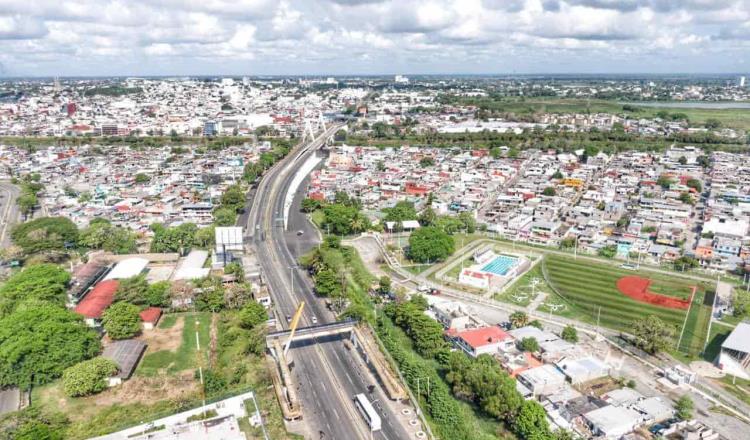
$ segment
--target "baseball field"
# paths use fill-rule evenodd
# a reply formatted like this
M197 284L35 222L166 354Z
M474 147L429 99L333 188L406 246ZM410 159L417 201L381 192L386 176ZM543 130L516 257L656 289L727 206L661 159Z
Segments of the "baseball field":
M598 322L603 327L628 332L635 320L653 314L676 329L675 347L686 355L697 356L703 348L710 318L713 295L704 284L670 275L652 272L628 270L588 260L552 255L547 255L543 263L546 280L553 290L579 319L592 323Z

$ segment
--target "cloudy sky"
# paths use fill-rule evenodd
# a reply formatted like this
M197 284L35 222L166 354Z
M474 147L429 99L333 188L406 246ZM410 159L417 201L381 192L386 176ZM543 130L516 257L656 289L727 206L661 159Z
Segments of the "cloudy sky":
M0 0L0 76L249 74L538 73L662 73L677 72L716 73L750 72L750 0L244 0Z

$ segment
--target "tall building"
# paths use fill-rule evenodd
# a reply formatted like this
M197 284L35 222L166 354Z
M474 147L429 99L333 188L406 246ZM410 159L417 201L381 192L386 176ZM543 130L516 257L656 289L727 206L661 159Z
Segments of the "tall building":
M737 81L738 86L741 87L741 88L746 86L746 77L744 76L740 76Z
M204 124L203 131L203 135L206 136L215 136L217 132L217 123L214 121L206 121Z

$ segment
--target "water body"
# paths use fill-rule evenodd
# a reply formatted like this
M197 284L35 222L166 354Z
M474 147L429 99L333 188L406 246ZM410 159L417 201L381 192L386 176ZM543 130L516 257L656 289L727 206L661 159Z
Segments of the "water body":
M744 101L737 102L733 101L718 102L682 101L677 102L671 101L658 101L656 102L620 102L620 104L628 104L636 106L649 107L685 108L710 109L720 110L723 109L750 109L750 102Z

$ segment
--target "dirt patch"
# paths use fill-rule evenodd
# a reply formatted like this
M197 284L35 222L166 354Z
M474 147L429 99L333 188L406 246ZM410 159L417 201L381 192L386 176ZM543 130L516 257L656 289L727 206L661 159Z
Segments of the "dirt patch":
M616 284L619 291L625 295L637 301L649 304L668 308L685 310L689 309L696 289L694 286L692 292L690 299L680 299L675 297L671 297L654 293L648 290L651 283L649 279L636 276L626 276L619 279Z
M144 341L147 345L147 353L152 353L163 350L176 351L182 343L182 334L184 326L184 317L180 316L176 318L175 324L168 328L157 328L145 331L137 338Z
M58 398L57 404L59 408L64 409L71 404L78 408L87 408L87 411L74 411L72 406L70 411L66 411L72 421L79 421L87 419L92 416L91 408L103 409L116 404L126 404L141 403L149 405L158 400L186 400L195 395L199 390L198 382L194 379L192 370L178 374L170 375L163 374L151 377L133 377L120 385L110 388L99 394L90 397L73 399L69 401L67 397Z

